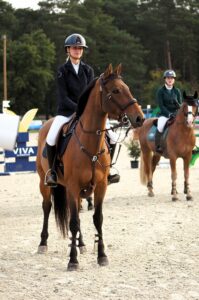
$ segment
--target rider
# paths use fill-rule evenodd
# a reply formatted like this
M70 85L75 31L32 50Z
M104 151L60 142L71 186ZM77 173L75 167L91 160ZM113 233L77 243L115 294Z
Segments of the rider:
M68 57L66 61L63 65L59 67L57 75L57 91L58 103L57 114L51 126L46 139L47 153L48 160L50 169L46 177L46 184L50 186L56 186L57 182L57 175L54 168L55 168L54 163L56 151L56 143L58 134L61 128L65 123L69 122L72 118L73 113L76 111L78 98L87 85L93 80L94 76L94 72L92 68L81 60L82 55L85 48L88 48L84 37L78 33L74 33L66 37L64 44L65 51Z
M161 153L164 151L161 147L160 143L162 134L166 123L169 118L175 117L177 111L181 105L182 103L182 98L180 90L174 86L176 75L175 71L173 70L166 70L163 75L165 82L164 86L158 89L156 97L160 110L158 121L156 134L155 138L156 152Z
M78 98L87 86L94 78L94 71L92 67L85 63L81 60L83 53L84 49L87 48L86 41L84 37L78 33L74 33L66 37L64 44L65 51L68 57L66 61L58 70L57 78L58 100L58 105L57 114L51 126L47 136L46 141L47 154L49 165L49 170L46 175L46 184L52 187L57 185L57 176L55 168L56 143L59 131L63 125L71 120L74 112L76 111ZM120 181L116 177L120 176L117 174L113 175L109 175L108 181L111 183ZM112 139L110 130L109 134L111 139ZM113 180L112 182L109 181Z

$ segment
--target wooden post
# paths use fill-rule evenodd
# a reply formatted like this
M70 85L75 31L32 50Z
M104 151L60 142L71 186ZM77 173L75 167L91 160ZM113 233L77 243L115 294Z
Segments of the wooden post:
M4 100L7 100L7 64L6 49L6 35L3 35L3 76L4 92Z
M171 55L170 48L170 44L168 39L166 42L166 50L167 60L168 68L171 69L172 69Z

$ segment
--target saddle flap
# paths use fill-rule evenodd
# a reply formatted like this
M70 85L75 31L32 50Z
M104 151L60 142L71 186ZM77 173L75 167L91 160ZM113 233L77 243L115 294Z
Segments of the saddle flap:
M74 130L77 124L77 120L78 121L74 116L71 121L69 123L65 123L62 127L62 128L59 133L58 137L57 148L56 157L61 157L64 153L66 149L71 137ZM46 144L43 150L43 154L42 152L43 157L47 158L47 157Z
M72 120L68 123L64 124L59 134L57 145L57 155L59 155L61 157L64 153L66 149L71 137L76 126L78 121L76 118L72 118Z

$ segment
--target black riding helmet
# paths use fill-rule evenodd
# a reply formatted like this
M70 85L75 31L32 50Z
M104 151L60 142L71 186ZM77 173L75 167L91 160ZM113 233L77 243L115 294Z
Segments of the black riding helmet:
M86 42L85 38L81 35L77 33L74 33L67 37L66 38L64 44L65 49L67 47L74 46L78 46L86 48L88 48L86 44Z

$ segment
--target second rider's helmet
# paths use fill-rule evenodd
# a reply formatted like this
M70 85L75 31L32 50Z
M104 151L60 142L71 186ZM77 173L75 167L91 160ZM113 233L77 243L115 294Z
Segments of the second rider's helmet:
M166 70L164 73L163 77L165 78L168 77L176 78L176 74L175 71L171 70Z
M64 44L65 49L67 47L74 46L78 46L86 48L88 48L86 44L86 40L85 39L81 34L75 33L67 37L66 38Z

